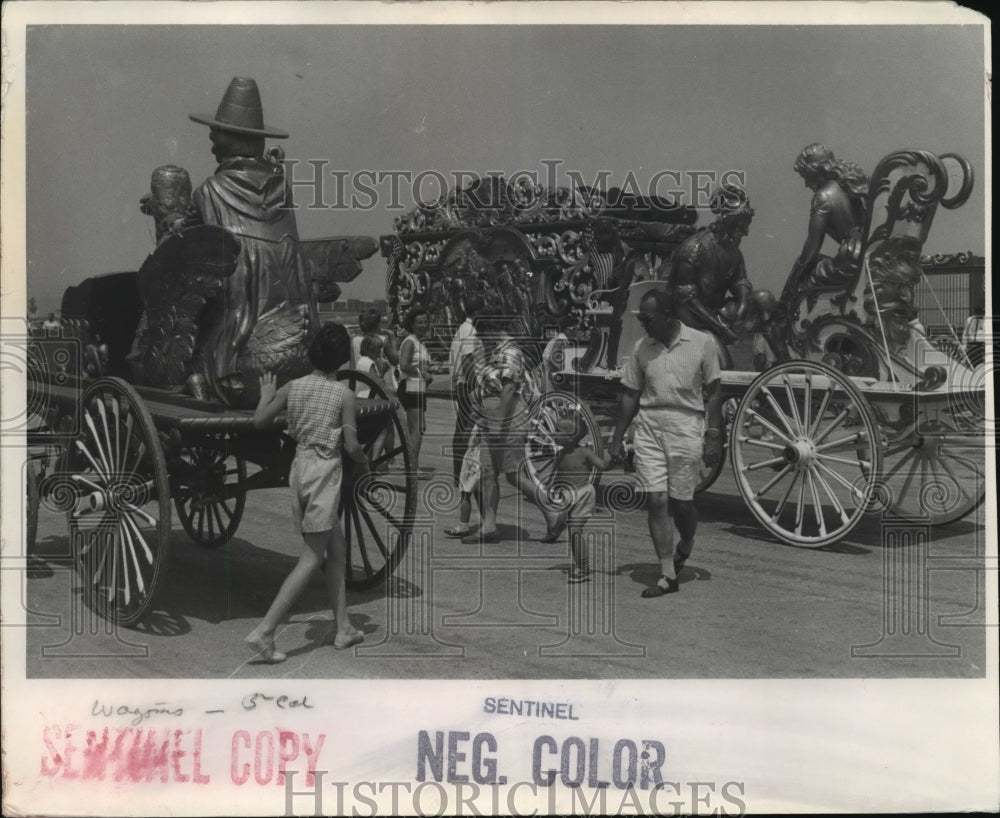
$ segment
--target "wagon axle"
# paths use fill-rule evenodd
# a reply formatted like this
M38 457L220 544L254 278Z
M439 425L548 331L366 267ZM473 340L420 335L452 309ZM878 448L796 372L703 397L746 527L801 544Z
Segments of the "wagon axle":
M200 509L208 505L227 499L225 490L226 482L226 466L223 462L213 464L198 473L190 486L191 500L193 509Z
M807 467L814 461L817 451L817 447L810 439L804 438L800 438L784 448L782 453L786 462L790 464L796 464L802 467Z
M109 512L116 515L135 510L138 492L136 486L126 481L115 481L104 487L93 491L82 500L87 512ZM151 487L150 483L145 485Z

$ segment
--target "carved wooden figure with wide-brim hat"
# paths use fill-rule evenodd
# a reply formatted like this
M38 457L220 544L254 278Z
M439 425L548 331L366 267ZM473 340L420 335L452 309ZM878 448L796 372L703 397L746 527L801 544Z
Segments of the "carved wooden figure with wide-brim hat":
M307 354L309 338L320 327L319 303L335 300L341 293L337 283L351 281L362 272L361 261L376 252L376 242L368 236L334 237L300 241L292 194L280 156L264 151L264 138L288 138L288 133L264 124L260 93L253 78L236 77L231 81L215 115L190 114L191 120L209 126L213 155L219 161L214 173L192 190L187 172L173 165L157 169L144 211L158 219L157 247L138 275L145 316L129 357L137 383L165 388L184 388L195 397L239 408L253 408L259 399L259 378L265 371L289 380L313 370ZM176 215L181 199L189 199L183 215Z
M188 114L191 120L219 130L254 136L277 138L286 138L290 135L284 131L265 124L259 90L254 79L243 77L233 77L214 116L210 114Z

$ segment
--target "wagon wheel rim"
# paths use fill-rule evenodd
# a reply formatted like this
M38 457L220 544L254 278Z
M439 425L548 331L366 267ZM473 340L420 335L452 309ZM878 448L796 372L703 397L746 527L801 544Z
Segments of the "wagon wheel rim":
M555 466L560 449L555 439L555 422L561 415L576 414L582 420L585 431L579 445L590 447L600 458L603 452L603 444L599 425L587 407L571 393L557 391L547 393L538 400L531 413L530 425L524 445L525 467L529 477L539 491L547 492L554 482ZM599 473L596 468L590 466L588 479L592 483L596 482Z
M165 460L153 421L141 398L129 384L118 378L101 378L90 385L81 397L79 432L70 443L63 462L64 473L73 489L68 511L71 546L86 600L105 618L124 626L135 624L149 610L168 562L171 523L170 492Z
M934 526L945 525L961 520L980 506L986 495L985 438L951 431L933 422L925 422L899 436L887 438L884 445L882 469L879 474L881 500L889 513L902 519Z
M723 471L726 462L725 451L729 444L729 437L731 429L731 419L735 414L738 403L734 397L725 402L723 409L723 451L713 465L706 465L703 460L698 462L698 481L694 490L696 494L708 490L715 482Z
M414 470L407 430L398 410L398 400L389 394L383 385L364 373L353 370L340 370L336 376L355 392L361 385L370 388L369 397L356 399L359 439L374 473L363 482L356 480L354 467L349 458L344 458L341 497L338 512L348 546L346 580L347 587L359 589L370 587L383 581L393 572L408 547L416 508L417 476ZM379 402L388 402L393 406L383 422L378 421L374 414Z
M698 480L693 491L697 494L708 490L716 481L721 474L725 463L724 451L713 465L707 465L701 460L698 465Z
M861 392L848 377L823 364L805 361L783 362L755 378L741 400L733 422L730 443L730 457L737 486L746 505L768 531L790 545L818 547L841 540L871 510L876 494L881 460L880 437L871 408Z
M184 445L178 450L175 461L170 464L174 485L174 505L184 530L195 543L206 548L215 548L227 542L235 535L245 510L246 492L237 489L248 479L246 461L241 457L228 454L225 441L220 441L218 446L204 444Z

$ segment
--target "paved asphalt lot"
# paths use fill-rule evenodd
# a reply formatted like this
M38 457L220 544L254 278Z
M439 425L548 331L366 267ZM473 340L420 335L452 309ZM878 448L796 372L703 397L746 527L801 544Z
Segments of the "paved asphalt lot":
M984 621L984 571L975 569L986 538L983 508L961 522L932 531L927 546L886 547L880 517L865 518L843 542L817 550L784 546L760 528L743 504L728 468L698 503L701 520L695 553L681 577L681 593L648 601L639 594L658 574L644 512L600 509L591 523L605 560L592 583L569 586L567 545L538 543L546 528L538 510L520 503L513 488L503 484L499 545L463 545L442 535L458 518L457 499L447 487L450 464L441 452L452 427L451 401L432 398L421 466L435 468L435 479L420 483L420 509L430 510L421 536L387 585L348 595L351 621L367 635L359 651L334 651L322 580L317 578L278 635L278 647L290 655L286 663L272 666L252 663L242 640L262 615L302 546L290 528L287 489L251 493L238 535L226 546L209 551L190 542L175 518L170 567L152 613L134 629L111 632L81 604L67 561L66 519L42 508L36 548L27 572L28 678L712 678L983 677L985 665ZM890 579L912 569L920 581L896 587ZM610 484L628 479L618 470L604 478Z

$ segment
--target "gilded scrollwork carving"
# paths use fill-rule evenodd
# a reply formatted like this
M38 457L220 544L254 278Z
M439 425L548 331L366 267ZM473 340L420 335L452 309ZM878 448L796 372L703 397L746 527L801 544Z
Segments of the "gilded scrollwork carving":
M389 266L387 293L396 321L401 318L403 306L417 303L431 311L431 321L454 323L464 317L464 299L476 291L490 304L522 318L530 333L540 329L546 320L575 311L579 316L600 307L601 293L615 289L627 275L649 278L650 258L667 258L678 243L691 233L697 212L664 200L653 202L593 188L547 188L522 175L507 183L502 177L492 176L447 193L434 203L421 205L395 221L395 236L383 238L382 249ZM407 276L425 272L430 280L424 287Z
M972 251L963 251L952 254L947 254L939 253L931 255L922 255L920 259L921 266L924 268L931 267L938 267L959 266L971 264L982 263L983 258L974 254Z
M920 280L919 240L912 236L894 236L880 243L867 257L867 264L872 284L865 290L863 305L867 317L865 323L872 328L883 327L890 352L897 353L906 346L910 338L911 322L917 319L919 312L914 302L914 291Z

